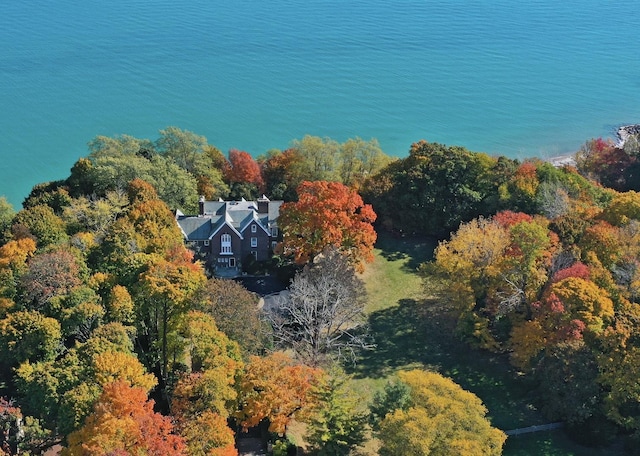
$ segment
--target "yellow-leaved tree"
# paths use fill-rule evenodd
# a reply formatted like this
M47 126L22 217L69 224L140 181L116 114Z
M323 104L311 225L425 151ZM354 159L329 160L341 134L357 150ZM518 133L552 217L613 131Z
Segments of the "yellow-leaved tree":
M448 456L453 454L461 456L500 455L507 436L500 430L493 427L486 416L487 410L478 397L462 388L451 380L436 373L417 370L399 372L400 381L409 386L410 398L406 406L387 414L380 424L379 437L382 443L379 454L383 456L403 456L407 455L420 456Z

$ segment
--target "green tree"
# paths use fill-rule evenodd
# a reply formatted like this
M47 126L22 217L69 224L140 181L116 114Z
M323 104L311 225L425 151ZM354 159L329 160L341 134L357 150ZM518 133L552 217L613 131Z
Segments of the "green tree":
M374 394L373 399L369 407L369 423L375 431L378 431L380 423L387 415L398 409L407 409L410 403L410 389L407 384L397 380L395 381L388 381L385 385L383 391L378 391Z
M291 147L297 150L300 155L303 159L303 174L305 180L316 181L333 181L338 179L338 169L337 165L340 152L340 144L334 140L327 138L323 138L307 135L301 139L292 141Z
M48 182L35 185L23 203L23 208L27 209L34 206L45 205L51 207L56 215L60 215L66 206L70 205L71 199L68 191L64 186L64 181L55 181L53 182Z
M72 170L72 174L68 181L75 196L81 196L77 193L87 196L94 194L104 196L109 191L125 190L129 183L136 178L144 180L154 186L162 200L173 209L181 208L185 211L194 213L197 209L197 181L195 176L174 162L172 158L154 154L146 156L116 149L108 148L97 153L90 154L88 162L79 162Z
M266 157L262 157L260 161L265 182L265 191L268 196L273 199L281 199L287 201L295 201L297 198L296 189L304 179L304 172L303 168L304 158L297 149L292 148L284 151L274 150L268 152Z
M100 135L92 139L88 144L91 159L97 159L102 157L125 156L130 157L139 156L144 157L154 153L154 145L149 139L140 139L127 135L120 135L113 137L102 136Z
M0 321L0 360L10 366L14 367L27 360L34 362L42 360L51 361L57 356L62 346L62 337L60 325L55 319L46 317L36 311L19 311L10 314Z
M362 189L362 193L365 200L372 203L376 212L380 216L382 224L387 228L407 233L424 233L445 236L458 227L461 222L468 221L480 215L490 215L498 210L499 196L498 188L510 177L504 173L505 167L502 162L485 154L473 153L461 147L454 146L450 147L435 143L420 141L412 145L408 157L391 163L367 180Z
M515 310L523 310L527 304L538 299L540 290L548 278L551 258L555 249L555 237L546 226L546 221L540 221L536 219L531 221L521 221L510 227L509 232L511 242L506 254L506 269L504 275L505 279L501 291L499 312L503 314Z
M160 131L160 136L156 143L156 150L162 155L174 161L181 168L193 174L198 167L198 163L203 154L204 149L208 146L206 138L189 131L173 126L170 126Z
M353 449L364 442L365 438L367 417L362 411L358 411L361 400L348 386L347 379L343 374L336 372L328 376L316 391L317 403L308 422L308 432L307 439L318 456L334 456L349 455Z
M366 178L373 175L379 171L391 161L390 157L385 155L376 139L365 141L358 137L348 140L340 146L340 165L339 170L341 182L346 185L359 187Z
M0 245L8 240L8 232L11 225L12 220L15 215L15 211L12 205L8 201L5 196L0 196Z
M539 396L544 399L542 409L550 419L555 421L562 420L573 426L579 426L592 417L599 414L602 398L601 389L597 382L598 374L598 366L593 352L582 340L558 344L547 349L536 369L536 379L539 386Z
M169 342L178 328L182 318L192 306L192 302L204 286L206 282L206 278L200 266L189 262L173 262L162 259L158 259L149 265L148 269L141 274L137 295L138 309L137 322L140 336L144 336L147 349L148 363L160 373L160 377L166 381L169 373L170 349Z
M130 341L118 335L119 331L101 332L96 334L84 343L77 344L55 360L22 363L16 370L16 383L24 412L39 419L47 429L55 430L61 435L66 435L80 426L90 411L106 383L121 379L134 387L140 387L148 391L157 383L155 377L146 373L142 365L130 351Z
M38 205L20 211L16 215L13 222L14 231L18 225L24 227L31 235L35 236L39 249L50 245L57 245L61 244L67 240L66 228L65 224L61 218L55 214L52 208L46 205Z
M71 233L84 232L89 232L93 234L97 242L100 242L105 236L109 228L124 211L129 202L123 191L108 191L103 199L95 196L89 197L82 196L71 201L69 205L65 208L62 217L67 224Z
M173 214L166 204L159 199L153 186L142 180L136 179L129 184L128 189L130 204L126 209L126 215L116 220L109 228L103 242L92 257L96 269L113 273L118 278L117 282L124 285L131 285L137 281L139 275L144 269L150 260L147 256L154 255L182 258L187 251L184 246L183 237Z

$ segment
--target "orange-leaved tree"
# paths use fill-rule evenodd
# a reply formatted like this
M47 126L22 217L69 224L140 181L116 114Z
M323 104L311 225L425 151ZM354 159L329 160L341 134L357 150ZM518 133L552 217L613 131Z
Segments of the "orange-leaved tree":
M183 439L174 433L170 419L153 411L153 400L147 400L147 393L143 388L131 387L126 381L118 381L106 385L102 394L94 407L94 412L87 419L83 427L68 436L68 448L63 449L62 456L87 456L111 454L146 455L185 455L185 447Z
M327 246L334 246L347 255L353 263L362 268L362 261L373 261L372 249L376 239L376 234L372 224L377 217L370 205L364 204L360 195L355 191L338 182L317 181L313 182L304 181L297 187L298 201L284 204L280 210L279 224L284 234L281 250L286 255L291 255L297 264L304 264L310 261Z
M240 381L241 406L238 415L241 426L245 429L256 426L264 420L269 420L269 431L282 434L286 431L286 427L295 415L299 418L307 411L314 402L313 388L318 385L323 371L301 364L297 364L287 355L281 352L276 352L266 357L252 356Z

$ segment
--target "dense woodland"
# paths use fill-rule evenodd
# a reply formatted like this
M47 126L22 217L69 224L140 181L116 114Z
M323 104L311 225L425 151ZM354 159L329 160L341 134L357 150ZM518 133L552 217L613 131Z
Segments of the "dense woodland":
M576 155L576 167L558 168L538 159L519 161L423 141L413 144L404 159L386 157L375 140L351 139L343 143L307 135L284 151L273 150L255 159L245 151L232 150L226 155L196 134L170 126L154 141L129 137L97 137L89 143L89 155L77 161L65 180L36 185L18 212L0 198L0 394L0 454L38 454L58 444L64 455L236 455L235 439L249 429L261 429L273 443L274 454L287 454L286 431L293 419L307 424L308 452L324 455L353 455L364 441L378 439L380 455L500 454L507 435L492 426L479 398L434 371L416 370L399 372L366 405L352 392L344 367L358 362L361 352L377 349L364 324L367 297L360 274L371 259L377 231L384 230L398 237L431 236L440 239L433 261L423 264L425 306L436 299L457 320L457 335L475 349L504 354L522 376L536 380L538 401L549 420L565 422L570 433L592 445L603 445L618 437L626 439L630 453L640 446L640 310L640 205L637 140L631 137L622 148L601 139L588 141ZM196 213L198 198L255 199L261 195L284 200L279 223L285 236L268 268L291 272L288 292L272 309L258 309L258 297L235 282L210 277L185 246L173 212Z

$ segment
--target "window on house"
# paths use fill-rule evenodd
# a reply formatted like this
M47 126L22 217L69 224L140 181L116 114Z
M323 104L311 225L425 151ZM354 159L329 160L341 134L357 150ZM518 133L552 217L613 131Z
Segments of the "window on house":
M278 243L277 241L272 241L271 244L271 250L274 251L275 251L276 247Z
M204 243L205 246L209 246L210 245L210 241L209 240L205 240Z
M231 257L233 258L229 258L229 262L228 263L229 267L235 267L236 265L236 263L235 258Z
M253 256L256 261L257 261L257 251L251 251L251 255Z
M221 235L221 249L220 253L223 254L232 254L232 242L231 235L226 233Z
M257 241L257 237L251 237L251 247L257 247L258 243Z
M271 230L271 236L273 237L277 237L278 235L278 228L276 227L272 227Z
M253 224L251 226L251 231L252 233L256 233L257 231L257 225Z

